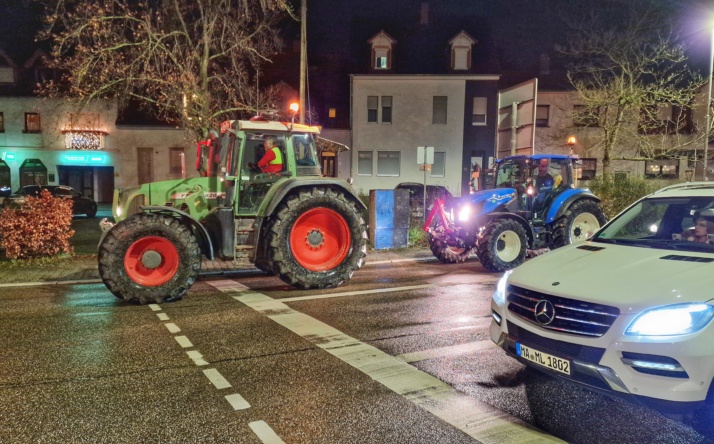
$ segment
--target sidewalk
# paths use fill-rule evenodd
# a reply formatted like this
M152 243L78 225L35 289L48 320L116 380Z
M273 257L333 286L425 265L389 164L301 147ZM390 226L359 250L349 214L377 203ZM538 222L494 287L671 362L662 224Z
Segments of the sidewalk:
M97 260L95 255L77 255L77 256L59 259L50 263L38 265L14 265L10 263L0 263L0 286L22 283L58 283L69 284L74 281L101 280L97 268ZM407 259L428 260L435 259L431 252L428 248L404 248L400 249L380 250L368 250L366 262L369 263ZM211 275L219 273L229 274L233 272L238 273L256 269L252 265L245 263L235 264L231 261L218 260L210 261L204 259L200 275Z

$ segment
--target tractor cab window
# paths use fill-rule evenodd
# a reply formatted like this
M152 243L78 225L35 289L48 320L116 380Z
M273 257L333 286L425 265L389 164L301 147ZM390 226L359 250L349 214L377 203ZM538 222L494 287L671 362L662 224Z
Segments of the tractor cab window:
M314 141L311 135L307 134L293 135L293 147L297 166L318 166L315 145Z
M522 173L523 175L523 167L522 162L512 160L508 160L499 164L496 175L495 184L495 188L515 188L518 184L523 182Z

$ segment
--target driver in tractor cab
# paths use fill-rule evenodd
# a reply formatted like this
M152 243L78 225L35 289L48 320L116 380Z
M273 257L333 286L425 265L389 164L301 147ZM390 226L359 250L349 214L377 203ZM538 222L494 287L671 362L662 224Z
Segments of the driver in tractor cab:
M276 143L276 139L273 137L269 137L264 140L265 153L257 164L261 171L265 173L279 173L283 168L283 158L282 153Z

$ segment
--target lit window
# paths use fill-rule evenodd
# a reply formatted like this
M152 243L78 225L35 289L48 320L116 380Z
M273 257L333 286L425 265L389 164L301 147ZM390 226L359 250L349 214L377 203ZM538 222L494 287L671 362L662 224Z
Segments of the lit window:
M433 96L433 124L447 124L447 96Z
M373 167L373 153L370 151L358 151L358 170L357 175L372 175Z
M431 177L445 177L445 152L434 152L434 162L431 168Z
M335 118L336 116L336 109L334 108L329 108L328 115L329 118Z
M392 123L392 96L382 96L382 123Z
M0 83L13 83L15 82L15 78L14 69L11 67L0 67Z
M378 96L368 96L367 99L368 117L367 121L376 123L378 120Z
M473 97L473 110L472 125L477 126L483 126L487 123L486 119L487 111L487 97Z
M183 172L184 160L184 147L172 147L169 152L169 156L170 174L180 174Z
M400 176L400 151L378 151L377 168L377 176Z
M41 132L41 128L40 113L25 113L25 128L24 132L29 133L36 133Z

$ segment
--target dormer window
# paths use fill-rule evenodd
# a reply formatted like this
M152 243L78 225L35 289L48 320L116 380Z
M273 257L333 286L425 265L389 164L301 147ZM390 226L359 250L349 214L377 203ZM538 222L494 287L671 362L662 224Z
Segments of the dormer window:
M451 55L450 68L455 71L465 71L471 69L472 47L477 41L464 31L461 31L448 42L451 48Z
M391 70L392 68L393 47L396 42L392 37L382 30L370 39L368 41L372 47L372 70Z

